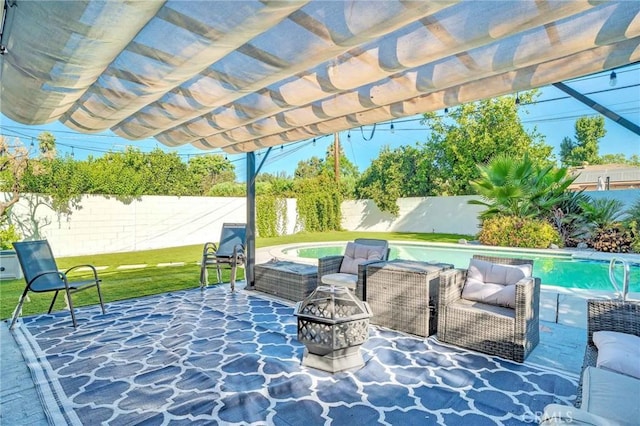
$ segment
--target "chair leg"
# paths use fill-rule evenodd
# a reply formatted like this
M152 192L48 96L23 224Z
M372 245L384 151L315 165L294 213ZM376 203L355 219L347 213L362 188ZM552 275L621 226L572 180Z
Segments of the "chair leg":
M53 298L49 308L48 313L51 313L53 308L58 295L58 292L60 291L56 291Z
M235 261L231 263L231 274L230 279L231 291L233 292L235 291L235 287L236 275L237 265Z
M9 327L10 330L12 330L17 320L17 319L21 312L23 303L24 303L28 290L26 288L19 300L18 304L15 309L13 314L11 323Z
M203 257L201 265L200 278L200 285L201 289L202 289L208 285L208 271L206 265L206 258Z
M220 265L219 263L216 263L217 273L217 282L218 284L222 283L222 275Z
M71 315L74 328L77 328L77 324L72 300L71 295L69 288L67 288L66 291L66 295L68 303L69 308Z
M102 295L100 285L98 281L96 281L96 285L100 303L102 312L103 316L104 315L106 314Z

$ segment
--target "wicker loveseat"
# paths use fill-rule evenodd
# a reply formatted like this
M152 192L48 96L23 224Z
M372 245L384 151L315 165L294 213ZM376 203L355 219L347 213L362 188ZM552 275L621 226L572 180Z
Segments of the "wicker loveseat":
M514 308L467 300L461 296L467 279L468 269L453 269L441 273L440 280L437 336L440 341L517 361L522 362L539 342L539 315L540 279L531 276L518 281L515 286L515 304ZM515 259L475 255L473 259L504 265L533 265L533 261L528 259Z

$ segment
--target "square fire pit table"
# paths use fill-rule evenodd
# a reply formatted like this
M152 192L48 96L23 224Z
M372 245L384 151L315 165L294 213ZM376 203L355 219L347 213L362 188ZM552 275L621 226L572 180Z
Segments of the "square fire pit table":
M422 262L397 259L384 262L379 262L368 265L366 272L367 278L366 298L372 312L371 323L385 327L425 337L437 333L437 310L440 272L453 268L453 264Z
M317 287L318 273L317 266L287 261L277 261L260 264L256 264L254 268L255 286L256 290L260 291L293 301L300 301L304 299Z

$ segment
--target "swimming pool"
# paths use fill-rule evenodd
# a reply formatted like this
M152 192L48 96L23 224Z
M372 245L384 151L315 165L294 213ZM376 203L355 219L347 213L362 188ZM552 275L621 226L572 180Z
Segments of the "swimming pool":
M505 249L498 249L494 250L480 249L476 246L452 247L434 246L422 244L398 243L391 243L390 259L400 258L404 259L450 263L459 268L466 268L473 254L483 254L492 256L529 258L534 260L534 275L541 278L543 285L590 290L597 290L614 291L609 279L609 262L603 260L581 259L574 258L571 254L528 252ZM295 247L284 250L286 254L299 257L315 259L320 257L343 254L345 246L343 243L333 245L321 245L309 247ZM640 263L630 263L630 292L640 292ZM616 268L616 275L618 282L622 282L622 273L621 268Z

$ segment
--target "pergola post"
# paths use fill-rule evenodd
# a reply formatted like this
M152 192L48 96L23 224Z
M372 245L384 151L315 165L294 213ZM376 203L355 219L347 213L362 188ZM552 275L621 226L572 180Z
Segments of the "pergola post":
M248 152L246 155L246 167L247 171L246 180L246 218L247 222L246 249L245 279L247 284L247 289L253 289L255 284L254 274L255 258L256 221L256 202L255 179L256 174L255 165L255 152Z

